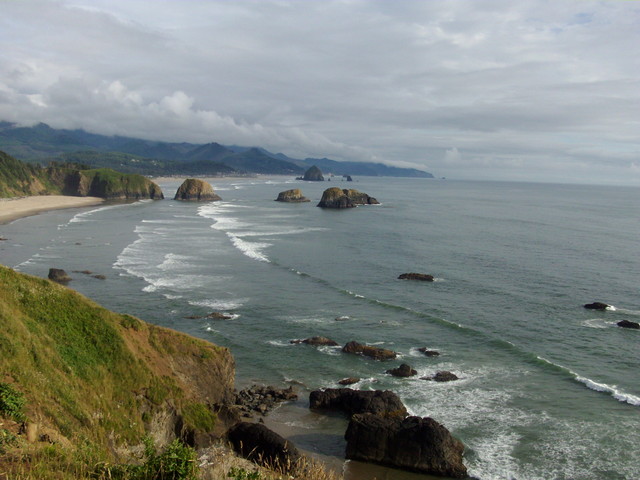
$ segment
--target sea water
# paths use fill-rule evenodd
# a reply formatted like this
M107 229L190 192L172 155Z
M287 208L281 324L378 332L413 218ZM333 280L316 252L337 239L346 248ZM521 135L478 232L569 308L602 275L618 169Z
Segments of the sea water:
M267 422L301 447L341 467L346 421L342 416L319 415L308 410L308 393L313 389L338 386L337 381L350 375L361 379L353 388L394 390L413 414L435 418L465 443L465 462L471 475L481 479L632 479L640 477L640 332L615 326L621 319L640 321L639 283L640 193L639 188L360 177L350 184L335 176L328 182L299 182L281 176L237 179L208 179L224 201L200 204L165 200L106 205L78 210L51 212L0 226L0 262L25 273L46 276L50 266L73 272L70 286L112 310L133 314L150 322L180 330L230 348L236 360L238 388L258 383L297 387L301 399L272 413ZM342 345L352 340L398 351L398 360L382 362L341 353L340 348L290 344L290 340L320 335L330 337ZM324 189L333 186L357 189L377 198L381 205L329 211L315 207ZM347 478L426 478L349 462L344 467ZM300 187L310 203L288 204L274 201L280 191ZM415 377L399 379L384 372L406 362L419 372ZM397 280L405 271L434 275L433 283ZM421 379L446 369L460 378L444 384ZM601 300L616 307L602 312L583 309L583 304ZM167 198L173 198L178 180L160 182ZM214 312L228 313L231 319L187 318ZM421 346L441 352L438 357L427 357L418 351ZM85 270L106 276L105 281L79 272Z

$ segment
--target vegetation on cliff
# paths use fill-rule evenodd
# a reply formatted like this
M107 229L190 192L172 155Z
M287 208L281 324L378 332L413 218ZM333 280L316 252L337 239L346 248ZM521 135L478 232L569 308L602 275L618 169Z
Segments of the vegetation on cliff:
M107 465L129 460L132 446L141 446L144 438L149 437L156 445L170 445L176 438L187 444L218 429L223 433L226 427L215 410L233 399L234 361L228 350L178 332L151 325L131 316L108 311L74 291L50 281L18 273L7 267L0 266L0 385L0 416L4 417L0 431L0 441L5 451L0 457L0 472L30 472L30 478L81 478L80 472L86 472L100 463ZM19 431L26 431L30 443L16 441ZM7 405L20 415L9 414ZM36 462L39 474L33 474ZM63 456L66 460L62 467L60 460Z
M24 163L0 151L0 197L8 197L32 195L61 194L75 196L93 196L105 198L132 199L146 198L157 199L164 198L159 186L150 180L138 174L125 174L109 169L90 169L85 166L74 164L60 164L52 162L47 168Z

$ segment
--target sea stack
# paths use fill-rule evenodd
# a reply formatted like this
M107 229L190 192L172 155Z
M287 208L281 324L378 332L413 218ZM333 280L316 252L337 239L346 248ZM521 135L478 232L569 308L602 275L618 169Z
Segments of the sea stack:
M218 201L223 199L215 193L212 187L208 182L198 179L189 178L191 179L186 179L178 189L175 195L174 200L203 202L208 201Z
M300 189L293 189L281 192L280 192L276 200L276 201L283 202L293 203L310 202L308 198L304 197Z
M311 167L304 173L303 180L308 181L324 181L324 178L321 170L315 165Z
M374 198L366 194L353 189L341 189L337 187L332 187L324 191L321 201L319 202L317 206L323 208L352 208L358 205L368 205L379 204L379 202Z

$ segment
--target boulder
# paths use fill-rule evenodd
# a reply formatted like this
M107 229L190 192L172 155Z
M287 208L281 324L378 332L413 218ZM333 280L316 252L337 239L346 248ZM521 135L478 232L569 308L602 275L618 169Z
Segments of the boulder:
M429 417L383 417L372 414L356 414L351 419L345 435L346 443L346 458L359 461L374 463L405 470L426 474L444 476L454 478L467 478L467 470L463 463L464 445L457 439L442 425Z
M307 170L302 178L303 180L308 181L324 181L324 179L323 175L321 171L318 167L314 165Z
M416 375L417 371L407 364L401 364L400 366L394 369L390 369L385 372L397 377L408 377Z
M333 340L325 337L318 336L312 337L302 340L291 340L290 343L294 344L298 344L302 343L311 345L320 346L338 346L339 344Z
M611 308L612 306L605 303L599 302L594 302L592 303L583 305L585 309L588 309L595 310L604 311Z
M261 423L240 422L229 430L228 435L229 440L233 446L234 450L246 458L260 464L285 471L290 471L294 469L302 457L295 445L288 441L278 434L274 432Z
M48 277L49 279L58 283L65 284L71 281L72 279L63 269L51 268L49 270Z
M189 178L184 181L178 189L173 200L206 202L223 200L214 191L212 187L208 182L199 179Z
M265 414L274 408L282 402L294 400L298 398L297 392L291 387L284 389L280 389L270 386L253 385L236 393L234 404L244 416L249 417L255 412Z
M351 385L356 383L360 381L360 378L356 377L346 377L337 382L339 383L337 384L344 385Z
M379 204L379 202L374 198L364 193L351 189L341 189L337 187L332 187L324 191L321 200L317 206L324 208L335 208L339 209L344 208L352 208L358 205L364 205Z
M360 344L354 341L349 342L342 348L342 352L346 353L357 354L370 357L377 360L382 360L395 359L397 355L394 351L378 347Z
M400 275L399 275L398 279L401 279L414 280L432 282L434 281L434 277L431 275L419 273L404 273Z
M626 320L622 320L622 321L617 322L617 326L624 328L636 329L640 329L640 324L636 322Z
M449 371L440 371L430 377L424 377L421 379L426 380L440 382L446 382L460 379L455 374Z
M335 410L344 412L348 415L353 415L359 413L370 413L383 416L396 416L403 417L407 415L407 411L400 399L394 392L388 390L384 391L379 390L371 391L354 390L349 388L340 388L336 389L315 390L310 393L309 400L311 409Z
M293 189L285 191L279 193L276 201L293 203L310 202L308 198L304 197L300 189Z
M433 357L438 356L441 354L439 352L434 350L430 350L426 347L421 347L417 349L419 350L418 351L422 353L426 356L429 357Z

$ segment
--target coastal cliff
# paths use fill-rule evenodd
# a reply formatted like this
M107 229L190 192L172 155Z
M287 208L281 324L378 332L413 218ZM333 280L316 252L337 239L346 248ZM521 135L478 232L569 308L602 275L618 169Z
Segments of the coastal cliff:
M74 291L50 281L18 273L4 266L0 266L0 367L0 417L4 417L1 429L4 438L21 438L25 431L28 442L18 442L0 458L0 471L9 472L27 468L20 446L32 452L56 446L74 454L87 447L92 451L92 462L126 462L147 436L159 447L178 439L187 445L202 446L224 433L235 420L227 408L234 400L234 359L228 350L182 333L149 324L129 315L118 314L105 309ZM38 468L45 468L44 478L53 478L59 465L44 458ZM24 405L19 417L8 416L6 405ZM9 402L9 397L23 400Z

